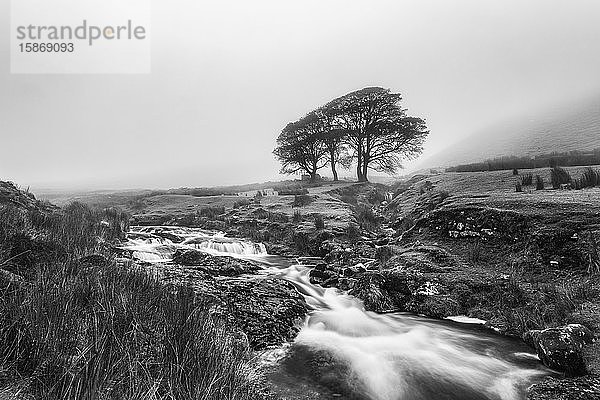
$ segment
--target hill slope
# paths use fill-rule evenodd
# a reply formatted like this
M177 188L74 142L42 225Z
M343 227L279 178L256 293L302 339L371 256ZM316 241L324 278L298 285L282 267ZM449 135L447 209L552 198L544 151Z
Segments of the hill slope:
M478 132L444 150L424 162L423 167L443 167L460 164L482 161L496 157L513 155L520 156L545 154L553 152L564 152L574 150L591 150L600 147L600 94L594 98L547 110L532 117L513 119L486 130Z

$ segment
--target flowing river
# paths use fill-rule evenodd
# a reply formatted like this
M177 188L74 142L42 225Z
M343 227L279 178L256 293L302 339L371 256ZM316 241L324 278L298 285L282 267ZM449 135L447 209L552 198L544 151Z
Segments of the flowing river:
M406 313L391 313L381 314L365 311L361 301L334 288L325 289L309 282L310 267L300 265L294 260L267 254L264 245L228 238L221 234L191 228L171 227L134 227L125 248L131 250L135 258L153 263L167 263L177 248L194 248L216 255L228 255L260 262L264 267L263 274L276 275L291 282L304 297L311 310L300 332L293 343L270 353L273 367L269 377L282 396L289 399L335 398L377 400L496 400L524 399L527 387L550 373L539 361L536 355L521 341L502 336L480 325L430 319Z

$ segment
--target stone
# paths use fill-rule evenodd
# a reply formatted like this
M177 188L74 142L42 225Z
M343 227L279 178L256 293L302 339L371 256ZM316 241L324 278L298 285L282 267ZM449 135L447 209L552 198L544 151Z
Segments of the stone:
M523 336L523 340L535 349L541 361L550 368L564 372L570 376L578 376L585 375L587 371L582 352L584 345L593 343L593 336L590 330L584 326L579 324L570 324L565 326L540 330L533 330L526 332Z
M261 269L260 267L251 262L234 258L229 256L216 256L196 250L186 250L178 249L173 256L173 263L184 266L194 267L214 276L238 276L244 274L251 274Z

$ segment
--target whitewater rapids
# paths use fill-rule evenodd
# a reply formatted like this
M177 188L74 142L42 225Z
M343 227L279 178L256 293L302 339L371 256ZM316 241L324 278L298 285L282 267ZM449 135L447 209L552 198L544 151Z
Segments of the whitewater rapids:
M534 353L520 341L498 335L482 327L450 321L439 321L404 313L379 314L365 311L361 301L333 288L325 289L309 282L310 267L295 264L293 260L267 254L264 245L228 238L221 234L197 229L173 227L134 227L124 248L131 250L136 258L153 263L168 262L177 248L193 248L217 255L230 255L262 262L268 275L276 275L291 282L304 297L311 310L302 328L293 343L271 352L278 355L269 359L267 351L263 356L274 364L270 378L275 389L287 398L298 399L335 397L340 398L374 400L517 400L525 398L526 388L550 373L539 361Z

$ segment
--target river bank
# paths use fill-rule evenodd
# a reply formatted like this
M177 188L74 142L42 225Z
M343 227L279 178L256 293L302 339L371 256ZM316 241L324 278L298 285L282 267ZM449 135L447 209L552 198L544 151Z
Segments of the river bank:
M133 218L134 223L184 225L227 232L227 236L264 244L264 248L240 245L243 252L266 252L290 257L312 256L307 277L313 284L341 289L360 299L366 310L408 312L440 318L462 315L482 320L504 334L519 337L530 331L576 323L590 329L591 337L598 335L597 276L588 272L584 262L589 259L589 235L594 233L597 225L597 193L590 191L575 193L542 192L538 197L503 192L483 193L465 190L451 194L444 189L452 177L429 174L391 188L378 185L345 183L314 188L301 195L270 196L243 201L227 199L231 206L223 206L211 198L211 207L190 212L186 209L161 215L156 208L142 209ZM275 347L296 338L309 306L294 286L280 280L267 278L254 263L227 258L206 258L202 252L179 253L177 262L154 269L153 260L131 261L135 257L119 254L116 261L128 269L142 267L172 291L195 282L198 298L208 300L214 314L230 326L228 337L243 348L262 349ZM537 351L544 362L573 375L587 374L577 378L551 377L529 389L530 399L592 398L598 393L597 350L584 333L582 342L575 342L576 335L571 335L566 343L559 340L552 343L554 331L528 335L533 350L544 336L561 356L575 348L576 357L557 364ZM179 244L185 240L169 230L151 232L157 239ZM26 208L31 206L31 196L10 196L10 202ZM235 246L236 240L209 240L211 249ZM112 246L94 246L93 252L104 248L111 259ZM239 280L239 276L248 273L255 278ZM9 262L18 265L29 257ZM8 281L22 279L13 273ZM85 276L89 268L77 268ZM33 250L26 244L22 251ZM116 231L124 233L125 225Z
M193 222L200 226L222 229L232 235L263 241L270 252L283 255L309 255L324 259L310 273L313 282L347 291L363 300L366 308L375 311L407 311L438 318L462 315L486 321L487 326L509 336L524 337L527 332L576 324L586 338L582 343L574 336L552 343L552 330L544 332L557 355L553 361L540 350L540 358L550 365L571 375L587 374L582 378L558 380L552 379L531 389L531 398L568 398L578 393L573 387L582 387L582 396L598 391L597 346L586 332L596 337L599 331L598 276L594 271L597 253L592 240L598 232L599 198L598 190L515 193L511 191L513 177L507 171L488 174L437 174L420 176L390 189L373 185L341 185L309 193L298 205L296 196L278 196L239 206L212 219L196 216ZM384 204L387 190L394 191L393 200ZM572 360L559 358L572 351L578 355ZM530 345L540 348L540 335L537 342Z

